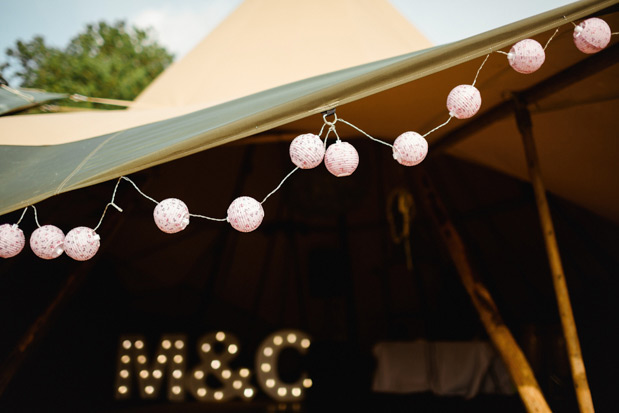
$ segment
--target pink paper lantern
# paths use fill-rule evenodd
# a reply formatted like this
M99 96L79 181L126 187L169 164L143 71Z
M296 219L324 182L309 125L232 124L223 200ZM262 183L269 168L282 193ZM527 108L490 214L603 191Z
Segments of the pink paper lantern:
M291 143L289 151L292 162L301 169L309 169L314 168L320 164L324 158L325 150L324 145L319 136L309 133L297 136Z
M249 232L253 231L260 226L264 217L264 211L262 205L252 197L242 196L232 202L227 211L227 220L231 225L232 227L241 232Z
M337 177L343 177L351 175L356 169L359 163L359 158L358 153L352 145L346 142L338 141L328 147L324 158L326 167L329 172Z
M100 246L100 237L93 229L81 226L83 227L77 227L68 232L65 237L64 244L64 250L68 256L77 261L85 261L91 259L97 252Z
M519 73L528 74L535 72L541 67L545 60L545 54L544 49L539 42L532 39L525 39L513 45L507 56L510 66Z
M406 166L412 166L417 165L424 160L428 152L428 142L418 133L409 131L402 134L396 138L393 147L393 158L399 163Z
M597 18L591 18L582 22L574 28L573 37L574 42L577 48L584 53L591 54L599 52L609 44L611 37L611 31L609 25L604 20Z
M64 251L63 244L64 244L65 236L63 232L58 227L51 225L45 225L35 230L30 237L30 246L33 252L39 257L45 259L54 259L61 255Z
M18 226L17 224L4 224L0 226L0 257L7 258L13 257L21 252L25 244L25 237L22 230Z
M475 115L481 107L481 96L478 89L471 85L460 85L452 89L447 98L447 108L449 111L450 116L453 116L459 119L466 119Z
M175 198L169 198L160 202L155 208L153 214L154 220L158 228L162 231L168 233L176 233L184 230L189 223L190 214L186 205L183 201Z

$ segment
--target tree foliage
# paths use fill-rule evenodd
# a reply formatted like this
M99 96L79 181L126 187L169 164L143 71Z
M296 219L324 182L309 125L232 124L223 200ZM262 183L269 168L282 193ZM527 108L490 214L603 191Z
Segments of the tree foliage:
M127 29L125 22L117 22L112 25L100 21L98 24L88 25L84 31L72 39L66 48L62 49L46 45L43 37L37 35L29 42L17 41L14 47L6 49L7 63L0 67L14 69L14 76L20 79L22 87L38 88L51 92L75 93L87 96L132 100L161 72L172 62L173 56L164 48L151 39L148 32L135 27Z

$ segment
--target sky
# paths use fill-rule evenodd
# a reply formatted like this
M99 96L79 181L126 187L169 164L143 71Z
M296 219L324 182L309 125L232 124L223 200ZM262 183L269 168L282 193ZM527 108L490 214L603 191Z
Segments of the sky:
M152 28L156 39L179 59L188 52L243 1L240 0L80 0L0 0L0 11L3 17L0 27L0 62L5 61L5 50L19 40L29 41L36 35L42 35L49 46L63 47L88 24L104 20L108 22L123 20L142 28ZM572 0L514 0L508 1L486 0L440 0L436 1L418 0L390 0L392 4L432 42L438 44L459 40L573 2Z

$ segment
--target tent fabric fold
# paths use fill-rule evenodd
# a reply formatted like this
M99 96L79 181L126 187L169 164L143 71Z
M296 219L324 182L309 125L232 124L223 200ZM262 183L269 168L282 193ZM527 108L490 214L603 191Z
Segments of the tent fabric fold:
M433 75L439 80L452 75L454 70L466 67L466 78L473 78L480 58L491 52L505 48L522 39L534 36L565 25L555 42L568 41L570 35L567 23L605 10L616 4L617 0L601 1L580 1L464 40L321 75L273 88L214 106L162 120L67 143L33 146L28 140L36 128L45 130L48 119L67 119L67 125L78 129L81 122L88 122L88 114L32 115L27 117L5 117L0 119L2 134L0 149L0 177L2 184L0 214L4 214L35 203L57 194L95 184L253 135L295 131L308 125L307 118L328 109L345 106L346 110L372 105L375 111L380 111L382 99L398 92L405 94L416 87L417 81ZM420 115L423 126L436 125L447 119L443 103ZM504 73L506 62L492 66L491 61L484 70L490 79L486 81L487 88ZM561 62L547 63L549 71L555 72L574 63L569 59L583 59L574 50L571 57ZM148 109L106 114L109 123L116 117L144 116ZM485 97L485 104L497 103L501 98L501 90L497 90L495 96ZM530 77L516 82L528 87L535 79ZM157 115L164 118L175 112L171 110L166 114L162 112ZM399 106L405 106L410 96L406 95ZM441 90L426 91L442 96ZM320 120L314 119L314 124L320 126ZM483 83L480 87L484 96Z

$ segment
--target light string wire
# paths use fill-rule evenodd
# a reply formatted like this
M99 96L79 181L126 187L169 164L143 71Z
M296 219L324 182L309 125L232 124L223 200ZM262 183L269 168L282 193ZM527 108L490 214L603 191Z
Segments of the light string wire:
M476 83L479 75L482 69L490 56L491 53L487 54L484 60L478 69L475 77L473 82L472 82L471 86L475 86Z
M339 121L348 125L364 135L370 139L377 142L390 147L393 148L393 145L373 137L353 124L343 119L339 119Z
M552 41L559 31L560 27L559 26L548 40L543 49L545 51L548 46L550 43Z
M113 206L115 208L120 212L123 212L122 208L115 204L114 201L117 191L117 190L122 179L122 177L118 178L118 179L113 192L111 201L105 206L104 210L100 219L99 222L95 228L93 228L93 231L95 231L99 228L102 223L107 211L109 206Z
M262 204L273 194L278 190L279 190L285 181L295 172L300 168L297 166L283 178L279 185L264 198L260 203L261 204Z
M228 220L228 218L215 218L197 214L190 214L192 213L188 214L192 217L200 218L209 220L214 221L220 222L224 222Z
M445 126L452 120L454 116L452 115L450 115L448 119L442 124L434 128L422 136L425 138L432 133L441 128Z
M33 205L30 206L34 209L34 214L35 222L38 228L41 228L41 224L40 226L38 219L38 215L36 207Z
M25 207L22 213L20 218L19 219L14 225L19 225L23 219L28 208L28 207L29 206Z
M121 179L123 179L127 181L132 184L135 189L144 197L147 199L148 199L156 204L159 204L159 202L154 199L150 197L140 190L138 186L130 179L125 176L122 176Z
M550 43L558 33L559 31L562 26L558 26L555 31L548 40L543 48L544 52L545 51ZM509 56L511 55L507 52L501 51L502 50L498 50L494 52L497 53L502 54L504 55ZM575 27L578 27L578 25L572 21L569 22ZM563 17L565 20L567 19L564 15Z
M127 181L132 184L132 185L142 196L158 205L160 203L159 202L144 193L132 180L125 176L123 176L119 179L123 179ZM209 220L214 221L222 222L227 220L227 218L217 218L209 217L204 215L196 214L190 214L192 213L188 214L192 217L200 218Z
M396 147L389 143L376 138L375 138L355 125L341 118L338 118L334 112L335 119L332 123L326 120L327 114L323 115L324 123L318 136L321 134L325 126L329 125L329 130L328 130L324 140L324 146L326 150L328 136L331 131L336 135L338 143L341 140L336 129L335 124L339 121L351 127L364 135L370 139L377 142L387 146L391 147L393 151L397 152L397 155L400 156L400 151Z

